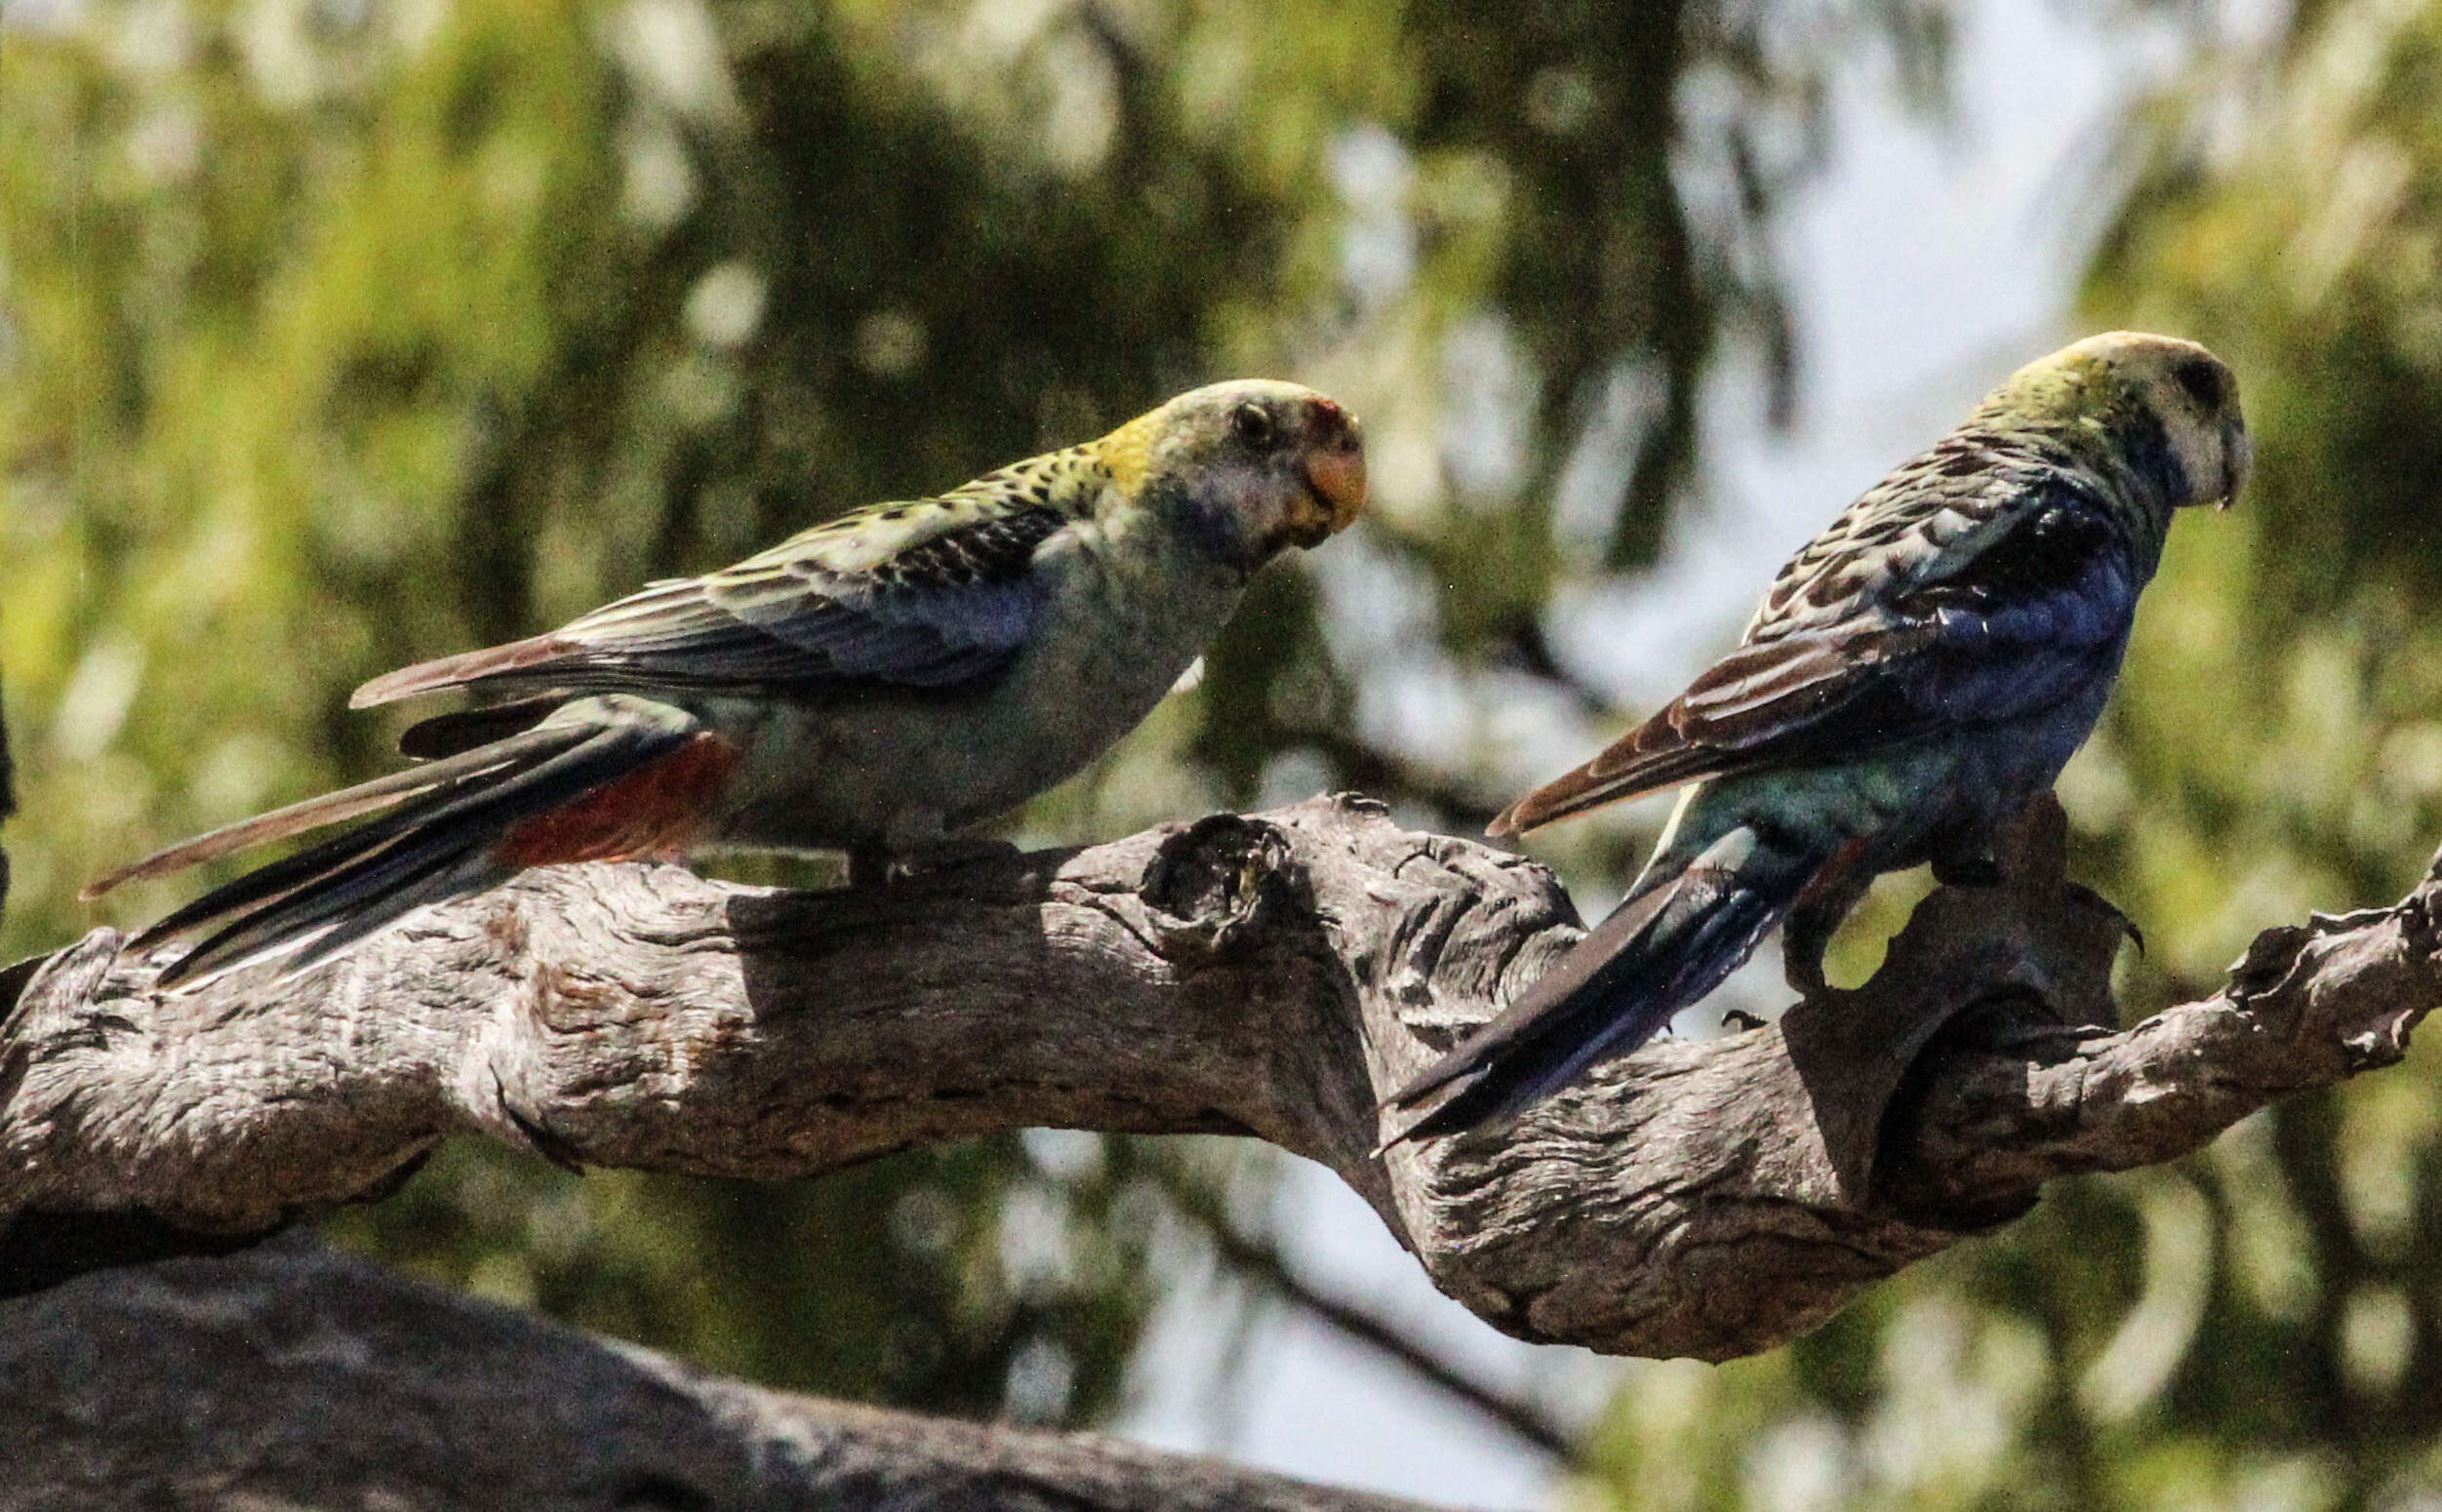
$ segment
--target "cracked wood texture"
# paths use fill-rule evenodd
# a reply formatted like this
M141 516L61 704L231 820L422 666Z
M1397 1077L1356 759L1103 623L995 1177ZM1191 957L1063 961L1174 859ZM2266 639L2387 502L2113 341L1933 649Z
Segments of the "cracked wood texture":
M106 1512L135 1507L444 1509L499 1508L532 1512L708 1512L714 1508L821 1508L827 1512L1394 1512L1417 1504L1316 1486L1087 1435L1007 1429L762 1391L489 1303L416 1283L313 1245L283 1242L230 1259L193 1259L93 1275L0 1307L0 1456L7 1507Z
M2118 921L2062 874L2059 809L2040 803L2005 847L2002 885L1930 895L1868 984L1802 1003L1772 1026L1715 1041L1660 1043L1534 1108L1516 1128L1376 1153L1377 1101L1554 960L1579 935L1565 895L1543 868L1474 843L1400 831L1374 803L1321 798L1261 816L1221 816L1085 850L1005 856L888 887L805 895L716 884L670 866L556 867L411 920L291 980L252 970L168 993L103 930L31 971L0 1036L0 1279L26 1290L97 1262L237 1244L335 1203L379 1198L442 1135L479 1130L561 1162L755 1177L807 1174L914 1144L1033 1125L1252 1134L1330 1166L1363 1195L1446 1291L1509 1333L1619 1354L1723 1359L1767 1349L1818 1325L1866 1285L2026 1209L2049 1177L2173 1160L2268 1100L2394 1060L2442 985L2430 879L2396 906L2267 931L2222 992L2118 1032L2107 987Z

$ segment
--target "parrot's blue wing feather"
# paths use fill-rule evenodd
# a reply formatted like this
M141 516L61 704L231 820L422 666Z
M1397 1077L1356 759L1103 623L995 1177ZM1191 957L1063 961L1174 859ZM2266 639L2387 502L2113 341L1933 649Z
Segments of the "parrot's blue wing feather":
M1033 568L1036 550L1071 521L1059 507L1022 505L966 491L938 499L875 506L820 526L734 567L699 577L660 581L541 637L402 669L367 684L352 700L360 706L460 686L591 693L745 690L808 693L862 684L936 690L975 683L1004 670L1033 632L1047 589Z
M960 521L906 543L871 567L842 566L822 552L780 550L699 581L701 601L715 613L774 642L818 659L829 679L872 680L913 687L943 688L988 675L1002 667L1029 636L1043 595L1040 581L1029 572L1036 549L1068 522L1059 510L1043 506Z
M1701 675L1682 696L1586 765L1528 796L1504 816L1496 832L1520 831L1597 805L1692 780L1835 760L1973 725L2012 720L2062 702L2116 666L2140 593L2116 517L2064 485L2026 501L2000 534L1885 597L1859 590L1845 617L1766 618L1752 628L1749 639ZM1833 559L1820 570L1854 578Z

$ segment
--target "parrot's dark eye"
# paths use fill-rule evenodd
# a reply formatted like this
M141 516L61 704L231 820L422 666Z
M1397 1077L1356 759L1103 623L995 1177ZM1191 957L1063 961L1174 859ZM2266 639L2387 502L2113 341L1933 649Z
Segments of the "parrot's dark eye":
M1258 403L1248 402L1235 407L1230 417L1231 431L1238 440L1253 448L1267 448L1275 439L1277 426L1270 414Z
M2222 372L2216 364L2201 358L2192 358L2179 364L2174 370L2174 378L2187 394L2200 406L2210 412L2219 408L2223 400L2223 383Z

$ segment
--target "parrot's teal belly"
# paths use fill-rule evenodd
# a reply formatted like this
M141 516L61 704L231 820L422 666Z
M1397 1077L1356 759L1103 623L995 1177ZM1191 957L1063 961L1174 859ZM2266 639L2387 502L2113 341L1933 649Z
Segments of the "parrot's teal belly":
M1699 784L1640 881L1671 876L1730 830L1759 821L1820 855L1829 855L1856 839L1867 842L1861 864L1868 873L1901 869L1925 862L1936 848L1956 839L1982 845L1996 827L2012 818L2035 793L2049 787L2091 730L2110 690L2110 679L2100 678L2076 696L2038 717L1960 730L1837 764L1760 773Z

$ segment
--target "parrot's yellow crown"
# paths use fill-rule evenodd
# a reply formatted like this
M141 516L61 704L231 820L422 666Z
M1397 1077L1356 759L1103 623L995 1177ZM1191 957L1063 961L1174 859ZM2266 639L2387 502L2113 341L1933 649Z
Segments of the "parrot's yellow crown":
M2241 490L2253 459L2235 377L2227 365L2202 344L2174 337L2124 331L2093 335L2026 365L2004 381L1979 408L1979 418L2105 433L2114 448L2129 449L2141 430L2158 426L2162 444L2179 466L2174 507L2212 502L2227 507Z
M1267 517L1255 523L1261 533L1300 546L1311 546L1350 525L1362 510L1368 489L1361 429L1355 416L1331 397L1294 382L1239 378L1184 392L1090 445L1124 497L1141 497L1149 481L1162 474L1225 479L1235 475L1268 475L1291 485L1276 500L1269 490L1246 490L1242 499Z

